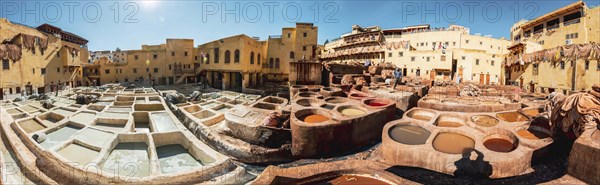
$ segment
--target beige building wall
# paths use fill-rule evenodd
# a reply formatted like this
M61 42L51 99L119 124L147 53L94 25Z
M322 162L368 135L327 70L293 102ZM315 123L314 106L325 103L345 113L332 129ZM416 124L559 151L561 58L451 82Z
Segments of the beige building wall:
M0 69L0 87L5 94L9 94L11 90L13 94L17 93L17 88L23 91L28 83L32 85L34 92L49 91L50 87L44 88L52 83L58 84L59 80L63 86L76 86L81 80L81 67L82 62L87 62L89 53L86 48L74 43L64 41L58 38L53 35L42 32L34 28L14 23L4 18L0 18L0 40L10 40L18 34L25 34L39 37L44 39L48 39L48 47L43 53L37 44L35 46L35 52L22 46L22 56L20 60L16 61L5 59L2 61L9 61L9 69ZM80 51L76 53L70 54L67 47L76 48ZM18 39L16 44L22 44L24 40Z
M600 7L589 9L582 0L571 4L548 13L533 20L529 21L521 21L515 24L511 29L512 45L522 44L524 47L513 47L511 53L507 56L517 55L523 53L530 53L544 49L548 49L571 44L575 44L596 43L600 42ZM578 60L568 59L563 59L555 62L543 61L537 64L513 65L504 69L508 75L508 80L512 83L516 84L531 92L545 92L556 91L567 93L572 90L576 91L590 89L593 84L600 83L600 66L597 60L578 58ZM570 21L565 21L565 17L577 12L581 12L581 17ZM537 32L533 31L535 27L542 28ZM558 20L557 24L553 23Z

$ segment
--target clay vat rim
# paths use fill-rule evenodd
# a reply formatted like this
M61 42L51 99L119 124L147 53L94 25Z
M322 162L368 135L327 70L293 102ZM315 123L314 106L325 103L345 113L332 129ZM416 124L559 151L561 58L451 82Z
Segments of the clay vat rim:
M504 129L501 129L494 132L488 134L482 137L481 142L485 149L492 152L499 153L511 153L517 150L518 149L522 148L520 145L520 139L512 132L508 130ZM505 152L496 151L489 148L484 144L487 140L491 140L489 139L503 139L508 141L511 142L514 148L511 151Z

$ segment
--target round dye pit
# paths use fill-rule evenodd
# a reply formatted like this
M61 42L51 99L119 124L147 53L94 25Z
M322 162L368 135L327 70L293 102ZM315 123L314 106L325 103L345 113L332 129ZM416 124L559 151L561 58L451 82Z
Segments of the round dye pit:
M442 127L458 127L462 126L462 124L458 122L454 121L444 120L446 121L439 121L435 124L437 124L437 126Z
M429 121L435 116L435 112L430 111L426 110L414 109L407 113L407 116L412 118L415 119L425 121Z
M506 139L500 138L492 138L484 141L484 146L488 149L497 152L501 152L506 153L514 150L516 147L512 142Z
M327 103L331 103L335 104L342 103L346 102L348 100L341 98L329 98L325 100Z
M433 146L436 150L444 153L453 154L461 154L465 152L473 150L475 144L474 140L468 137L461 134L455 133L450 133L446 132L448 133L441 133L437 135L433 141Z
M507 112L503 113L499 113L495 115L500 119L504 121L511 122L522 122L530 120L525 115L518 112Z
M548 133L535 129L532 127L531 127L527 129L522 129L518 131L517 130L517 135L518 135L523 138L527 139L534 140L544 139L550 137L550 136Z
M389 101L378 99L372 99L364 101L364 105L365 104L369 106L376 107L381 107L389 105L390 103Z
M303 120L304 122L309 123L318 123L326 121L330 120L329 119L329 118L325 116L317 114L313 114L306 116Z
M388 133L391 139L395 141L403 144L412 145L418 145L425 144L431 133L427 130L423 128L418 126L406 125L398 125L391 127Z
M461 127L466 121L466 119L460 116L449 114L441 114L437 119L434 124L435 125L439 127Z
M355 108L349 107L344 108L338 109L340 113L341 113L346 116L357 116L365 114L365 111Z
M476 125L484 127L491 127L496 126L499 122L500 121L491 116L485 115L475 115L477 116L472 116L471 119Z
M381 180L366 176L354 175L349 174L345 174L336 177L330 178L325 179L313 182L306 183L306 184L323 185L363 185L367 184L372 185L390 185L390 183L385 182Z

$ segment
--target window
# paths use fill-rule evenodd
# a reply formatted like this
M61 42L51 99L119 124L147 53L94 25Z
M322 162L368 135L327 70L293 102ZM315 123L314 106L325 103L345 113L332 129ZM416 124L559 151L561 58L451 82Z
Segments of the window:
M538 33L542 32L544 28L544 24L543 23L535 26L534 25L533 31L534 33Z
M210 55L209 54L205 54L205 63L208 64L209 64L210 59Z
M186 52L188 51L184 52L184 56L188 56L188 52Z
M56 57L60 57L60 50L56 53Z
M552 30L558 28L559 28L559 18L557 18L553 20L547 22L547 30Z
M291 33L287 33L287 38L290 38L291 37Z
M453 42L453 46L456 46L456 42Z
M261 56L259 53L257 56L257 64L260 65L261 63Z
M57 73L60 73L60 68L56 68Z
M280 65L280 61L279 58L276 58L275 61L275 68L279 69Z
M158 73L158 68L154 68L154 73Z
M289 55L290 55L290 59L294 59L295 58L295 54L292 50Z
M597 71L600 71L600 61L596 60L597 64Z
M10 68L10 64L8 59L4 59L3 58L2 63L3 70L9 70Z
M137 73L137 68L134 68L133 71L133 73Z
M168 70L172 70L172 65L168 65Z
M219 48L215 48L214 51L214 61L215 65L217 63L219 63Z
M574 39L578 38L578 33L570 33L572 34L567 34L566 37L566 39Z
M105 72L105 74L110 74L110 70L108 69L106 69Z
M524 32L524 36L525 38L529 38L531 35L531 30L528 30Z
M563 71L565 68L565 63L566 62L562 61L560 63L560 67Z
M237 48L234 53L234 61L235 63L239 63L240 61L240 52Z
M588 70L589 68L589 61L586 60L585 63L585 70Z
M153 59L157 59L158 55L157 54L153 54Z
M463 59L461 60L466 60L466 57L464 56L460 57Z
M138 58L138 55L136 55L134 56L135 60L138 60L139 56Z
M494 66L495 61L492 60L491 62L491 66Z
M399 52L399 57L403 57L403 52Z
M469 40L467 40L464 42L468 44L469 42Z
M41 73L43 76L46 72L46 69L45 68L41 68ZM599 67L600 67L600 66L599 65Z
M307 32L304 32L303 35L303 37L307 37Z
M273 68L274 64L273 58L270 58L269 61L269 68Z
M392 52L388 53L388 57L392 57L392 53L390 53Z
M303 51L306 51L307 47L305 46L303 46Z
M430 57L426 57L426 61L429 62L430 61Z
M254 52L251 52L250 57L250 64L254 64Z
M411 61L415 61L415 57L411 57Z
M480 45L483 45L483 42L480 42Z
M224 57L224 63L230 63L230 51L228 50L226 50L224 55L225 59Z
M581 12L576 12L571 14L570 14L563 17L564 26L566 26L572 24L579 23L580 21L579 22L581 16Z
M175 52L171 52L171 56L175 56Z
M479 65L479 59L476 59L476 65Z
M32 69L32 74L35 74L35 68Z
M538 41L538 44L543 45L545 45L543 44L545 43L543 39L542 41Z
M198 60L198 56L195 56L194 59L195 60L197 61Z
M149 72L149 68L146 68L146 72Z
M446 56L444 55L443 54L440 58L441 61L446 61Z

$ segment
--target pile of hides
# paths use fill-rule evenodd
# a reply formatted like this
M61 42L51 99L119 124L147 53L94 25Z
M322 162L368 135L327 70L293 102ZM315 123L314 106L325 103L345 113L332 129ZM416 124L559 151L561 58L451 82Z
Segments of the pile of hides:
M480 96L482 93L478 86L471 84L467 84L469 85L464 86L459 93L459 95L464 97L467 96Z
M550 99L551 109L551 125L552 131L561 131L565 133L573 133L575 138L582 134L586 129L595 129L600 122L600 84L595 84L590 91L587 92L574 94L566 97L558 95L554 96Z
M46 99L48 100L43 101L42 106L43 108L50 109L53 107L53 104L55 101L51 99Z
M193 91L193 92L190 96L190 101L197 101L201 100L202 96L202 93L199 91Z
M442 80L435 80L434 82L434 86L451 86L456 85L455 82L450 79L446 79Z
M388 78L392 78L393 80L394 76L394 70L392 69L383 69L382 71L381 69L381 74L382 78L386 79Z
M354 85L355 83L354 79L352 75L345 75L342 77L341 84L342 85Z
M76 97L76 103L82 105L84 105L95 102L97 101L97 97L96 95L92 95L78 94Z
M170 93L166 95L166 101L171 103L174 104L185 103L187 101L185 95L181 93Z

